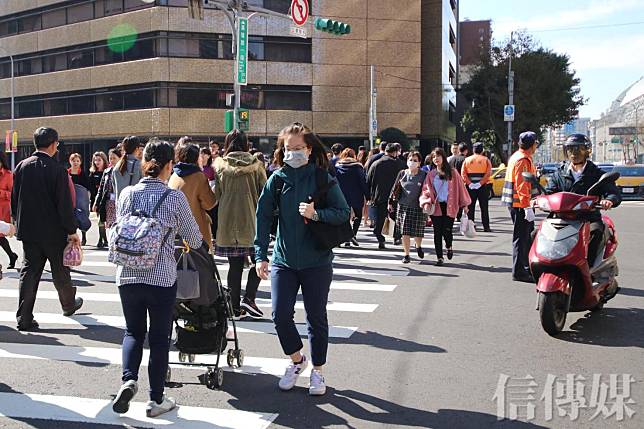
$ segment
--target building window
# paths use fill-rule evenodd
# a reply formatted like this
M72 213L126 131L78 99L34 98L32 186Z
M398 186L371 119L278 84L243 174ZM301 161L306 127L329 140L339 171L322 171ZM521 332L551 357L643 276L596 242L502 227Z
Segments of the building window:
M454 87L456 87L457 84L456 79L456 73L454 68L450 62L449 67L449 80L450 84Z
M33 58L35 59L30 59L19 61L17 63L18 70L16 75L23 76L42 73L42 58Z
M85 3L74 6L69 7L67 10L67 22L68 24L90 20L94 18L94 3Z
M42 116L43 112L42 111L43 103L38 100L30 100L28 101L24 101L17 103L17 111L16 113L17 117L25 118L36 117Z
M124 0L124 10L126 11L130 11L138 9L140 9L148 7L148 5L142 1L140 0Z
M37 31L41 29L41 15L32 15L28 16L18 19L18 32L22 33L25 32L30 32ZM64 14L64 9L63 12Z
M119 14L123 12L123 0L103 0L103 16L108 16L116 14ZM97 5L98 7L98 2Z
M219 53L218 44L217 40L201 39L199 41L199 46L200 58L207 59L215 59L219 58Z
M218 99L218 89L177 88L176 93L176 107L185 108L225 108L225 103L221 105Z
M139 39L133 47L123 53L124 61L130 61L148 58L151 58L155 56L155 41L152 39Z
M68 114L67 108L67 104L66 99L62 98L55 99L44 100L43 105L44 103L44 116L59 116Z
M90 67L94 65L94 50L84 50L82 51L70 52L68 55L68 68L71 69L87 67Z
M176 38L176 36L169 38L168 43L168 56L173 57L183 57L198 58L200 50L199 44L199 40L194 38Z
M67 21L66 20L66 11L63 7L63 9L59 9L44 13L42 14L43 27L44 29L56 27L65 25Z
M47 73L52 72L66 70L67 68L67 54L63 53L58 54L50 55L43 58L43 72Z
M69 98L69 114L73 114L94 113L94 102L95 98L92 94L88 96L75 96Z
M457 10L457 0L450 0L451 9L455 14Z
M453 29L452 28L450 24L449 31L449 42L453 49L455 53L456 52L457 46L457 41L456 36Z
M452 124L456 124L456 107L450 100L449 105L448 118L449 120Z
M107 93L105 94L100 94L96 95L96 112L101 112L118 111L123 110L123 94L119 93Z
M0 22L0 37L2 37L12 35L17 33L17 21L14 19L4 21Z
M123 97L124 99L124 109L126 110L139 109L150 108L154 107L154 90L148 89L149 90L144 90L125 92Z

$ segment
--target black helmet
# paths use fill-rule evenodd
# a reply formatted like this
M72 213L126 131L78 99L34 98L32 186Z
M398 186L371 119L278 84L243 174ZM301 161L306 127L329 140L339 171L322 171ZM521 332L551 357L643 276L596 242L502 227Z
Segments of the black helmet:
M586 135L577 133L578 134L573 134L569 135L563 145L564 149L569 148L576 146L583 146L588 149L592 149L592 144L590 140Z

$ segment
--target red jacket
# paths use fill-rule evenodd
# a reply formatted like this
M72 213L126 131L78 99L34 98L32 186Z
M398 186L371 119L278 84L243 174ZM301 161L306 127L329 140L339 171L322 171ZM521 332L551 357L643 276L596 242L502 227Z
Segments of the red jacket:
M456 169L452 167L452 177L448 184L447 217L456 218L459 209L471 205L471 199L466 189L462 178ZM436 192L434 188L433 182L438 173L435 169L428 174L423 186L422 192L419 201L422 208L436 201ZM440 216L443 214L439 204L435 204L435 212L429 215Z
M10 223L11 221L11 194L13 186L13 175L11 171L0 167L0 220Z

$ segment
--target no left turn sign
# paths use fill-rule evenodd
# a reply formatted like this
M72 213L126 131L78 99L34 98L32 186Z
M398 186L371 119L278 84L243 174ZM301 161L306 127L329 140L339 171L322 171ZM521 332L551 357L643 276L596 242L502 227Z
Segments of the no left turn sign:
M305 24L308 18L310 9L309 10L309 5L308 0L292 0L291 9L291 16L293 21L296 25L301 26Z

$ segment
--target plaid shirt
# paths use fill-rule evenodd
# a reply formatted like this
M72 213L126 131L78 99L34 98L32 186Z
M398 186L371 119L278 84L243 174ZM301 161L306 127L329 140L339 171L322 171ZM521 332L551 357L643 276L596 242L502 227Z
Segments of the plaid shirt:
M163 287L172 287L176 281L176 260L174 254L174 235L179 234L193 248L201 247L203 239L185 196L182 191L172 190L160 207L155 216L165 227L164 236L168 229L173 230L163 245L157 261L151 270L136 270L121 266L117 266L116 281L118 286L137 283ZM119 197L117 205L117 221L126 214L132 212L132 208L150 213L163 194L168 189L165 183L158 179L150 178L144 178L138 184L125 188Z

